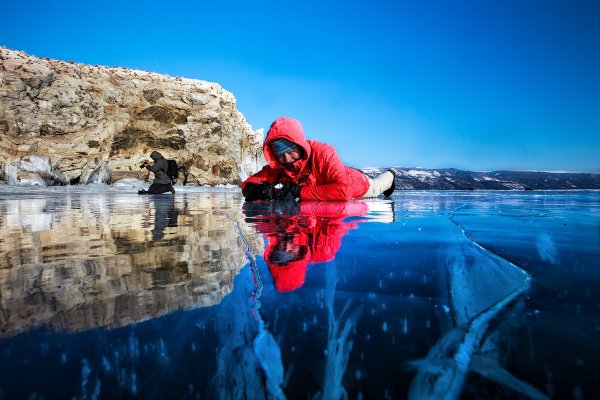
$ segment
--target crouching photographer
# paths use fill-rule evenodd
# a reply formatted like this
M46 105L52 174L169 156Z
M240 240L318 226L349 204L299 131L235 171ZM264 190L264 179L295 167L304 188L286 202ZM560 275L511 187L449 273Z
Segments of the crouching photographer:
M153 151L150 156L154 162L152 165L145 161L139 168L145 168L155 174L155 178L148 190L142 190L138 191L138 194L159 194L169 192L175 195L175 191L171 184L171 180L167 174L168 168L167 160L158 151Z

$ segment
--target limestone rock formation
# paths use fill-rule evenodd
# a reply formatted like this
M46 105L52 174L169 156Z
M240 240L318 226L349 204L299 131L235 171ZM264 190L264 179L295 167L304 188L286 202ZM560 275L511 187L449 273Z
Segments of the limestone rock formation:
M153 150L158 150L167 158L175 158L185 169L182 179L189 185L237 184L258 169L263 161L261 149L263 130L253 131L237 108L234 96L215 83L174 77L136 70L86 65L33 57L24 53L0 47L0 171L0 178L14 184L40 184L111 183L124 178L147 178L147 172L138 168Z

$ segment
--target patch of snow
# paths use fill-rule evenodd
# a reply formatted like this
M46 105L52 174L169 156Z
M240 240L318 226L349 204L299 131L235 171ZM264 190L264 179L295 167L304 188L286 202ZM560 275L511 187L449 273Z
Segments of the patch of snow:
M66 175L52 167L49 157L43 155L31 154L5 164L3 172L6 180L10 185L35 186L46 186L58 183L61 184L68 183L68 179Z
M411 169L406 174L412 177L418 177L431 178L432 176L431 172L427 171Z
M111 186L115 188L132 189L136 189L140 188L140 189L148 185L148 183L140 179L132 178L125 178L127 179L122 179L116 182ZM86 185L90 187L93 185Z
M108 166L105 162L104 164L94 169L90 170L87 176L83 180L83 184L99 184L108 182L110 177Z
M52 170L49 157L35 154L32 154L27 157L22 159L19 163L20 169L31 172L41 172L51 174Z
M361 171L366 174L373 174L373 175L381 173L383 171L382 168L374 167L369 167L365 168L361 168Z

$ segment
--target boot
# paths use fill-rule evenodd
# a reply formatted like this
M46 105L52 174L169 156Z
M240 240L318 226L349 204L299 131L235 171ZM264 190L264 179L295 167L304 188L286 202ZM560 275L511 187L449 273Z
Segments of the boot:
M393 178L392 184L389 188L384 191L383 194L386 197L390 197L393 193L395 190L395 180L396 176L394 171L391 169L388 170L394 175L394 180Z

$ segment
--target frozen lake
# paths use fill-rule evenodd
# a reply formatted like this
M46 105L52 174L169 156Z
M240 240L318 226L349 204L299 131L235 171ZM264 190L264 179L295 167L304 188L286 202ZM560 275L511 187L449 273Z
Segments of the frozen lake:
M179 191L176 195L138 196L133 190L37 189L12 188L0 185L0 399L193 398L354 398L553 398L598 399L600 390L600 192L396 192L391 200L288 204L244 203L238 189Z

